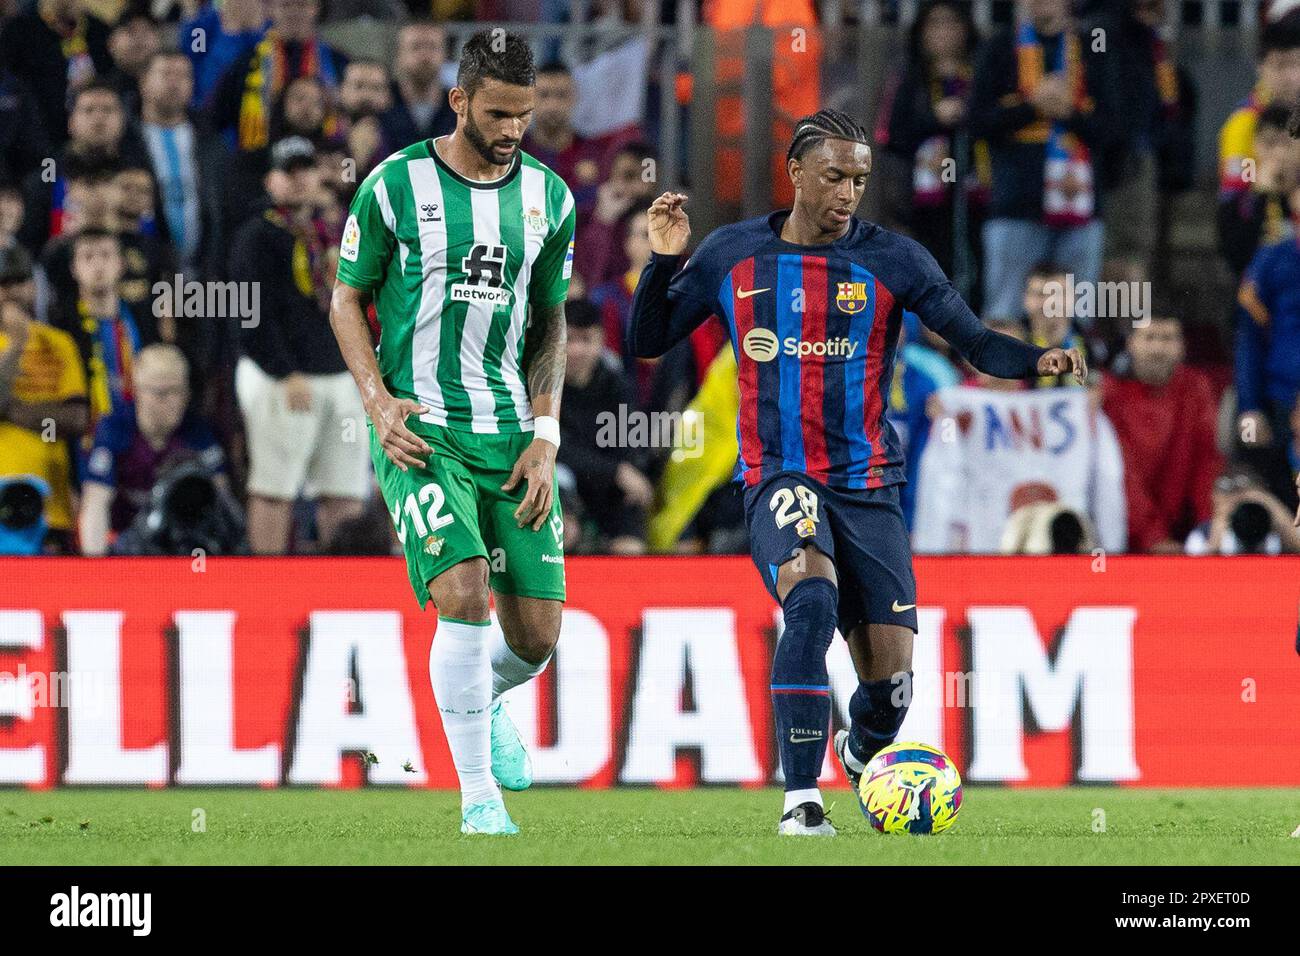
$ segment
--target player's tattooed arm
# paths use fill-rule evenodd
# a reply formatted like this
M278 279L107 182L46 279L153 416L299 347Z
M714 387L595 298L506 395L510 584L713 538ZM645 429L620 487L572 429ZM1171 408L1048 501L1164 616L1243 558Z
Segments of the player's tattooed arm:
M534 415L558 418L566 364L566 325L564 302L549 306L532 308L532 315L522 362L526 370L528 391Z
M558 420L563 386L566 358L566 326L564 302L549 306L533 307L523 358L529 397L535 418L547 417ZM527 483L523 499L514 513L518 527L531 526L535 532L545 524L552 508L556 446L539 434L521 453L503 490L512 491L522 480Z

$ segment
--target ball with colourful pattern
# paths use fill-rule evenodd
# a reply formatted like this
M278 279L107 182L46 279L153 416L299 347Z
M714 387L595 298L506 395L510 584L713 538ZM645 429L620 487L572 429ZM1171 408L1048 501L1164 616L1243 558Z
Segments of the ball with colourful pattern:
M949 829L955 821L962 802L962 785L959 772L949 757L937 748L915 742L900 742L884 748L867 764L860 780L859 791L864 814L875 829L884 833L935 834Z

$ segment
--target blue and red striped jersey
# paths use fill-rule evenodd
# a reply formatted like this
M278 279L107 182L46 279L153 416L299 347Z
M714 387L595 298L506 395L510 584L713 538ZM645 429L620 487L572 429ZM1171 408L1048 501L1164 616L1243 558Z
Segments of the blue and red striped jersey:
M782 470L801 471L832 487L871 488L903 482L904 463L899 441L886 414L903 313L908 310L961 351L982 372L1014 379L1032 374L1043 350L990 330L970 311L929 253L915 241L854 217L845 235L829 245L799 246L780 239L780 230L788 210L714 230L675 276L678 257L652 256L637 286L629 329L629 348L639 356L660 355L714 313L726 326L737 361L740 395L737 478L750 485Z

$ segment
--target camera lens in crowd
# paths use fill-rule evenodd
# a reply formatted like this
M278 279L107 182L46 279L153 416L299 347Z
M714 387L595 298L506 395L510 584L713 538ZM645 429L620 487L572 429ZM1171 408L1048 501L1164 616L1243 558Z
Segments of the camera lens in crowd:
M1230 527L1239 544L1240 553L1253 554L1262 553L1265 547L1265 543L1271 528L1271 521L1267 508L1256 502L1250 501L1239 504L1234 510L1230 518Z
M44 497L33 482L20 479L5 484L0 490L0 526L11 531L24 531L30 529L40 522Z

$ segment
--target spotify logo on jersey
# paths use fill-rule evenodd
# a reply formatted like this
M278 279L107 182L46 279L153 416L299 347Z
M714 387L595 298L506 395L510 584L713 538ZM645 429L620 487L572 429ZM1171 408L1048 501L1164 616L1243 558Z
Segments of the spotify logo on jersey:
M743 337L742 347L746 355L757 362L766 362L775 358L778 350L778 339L775 333L768 329L760 327L754 327Z
M849 359L855 355L859 343L847 337L839 337L818 341L809 341L791 337L780 341L772 330L756 326L743 337L742 346L744 353L755 362L768 362L775 358L779 351L783 354L801 359L810 356L840 359Z

